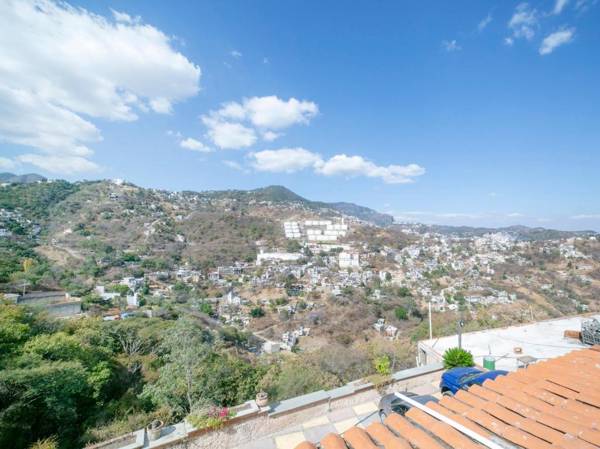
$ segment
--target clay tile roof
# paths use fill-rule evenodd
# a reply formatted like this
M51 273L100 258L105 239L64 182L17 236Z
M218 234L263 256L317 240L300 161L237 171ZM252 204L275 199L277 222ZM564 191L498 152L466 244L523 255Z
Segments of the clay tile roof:
M370 437L378 444L382 446L386 449L411 449L410 444L406 440L395 435L384 425L381 423L376 422L369 425L366 430Z
M330 433L323 438L320 442L321 449L346 449L346 445L344 441L340 436L336 434Z
M587 349L574 351L564 356L531 365L516 372L487 381L481 386L474 385L467 391L460 391L453 397L443 397L438 403L430 402L425 406L486 438L496 440L500 439L524 449L600 449L600 345ZM351 428L341 436L330 434L320 441L320 449L446 449L483 449L483 445L473 440L450 425L417 408L411 408L404 417L393 413L382 423L373 423L364 430L357 427ZM304 443L295 449L313 449L315 445Z
M313 444L305 441L296 446L295 449L316 449L316 446Z
M344 432L343 437L347 444L354 449L378 449L366 432L362 428L354 427Z

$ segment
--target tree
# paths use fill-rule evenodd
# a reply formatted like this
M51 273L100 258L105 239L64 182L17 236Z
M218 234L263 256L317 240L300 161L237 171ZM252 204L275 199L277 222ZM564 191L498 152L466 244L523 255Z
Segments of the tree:
M200 305L200 311L205 314L211 316L215 313L211 304L206 302L202 302Z
M253 318L259 318L264 316L265 314L264 310L263 308L259 306L251 309L250 314Z
M287 251L293 253L299 252L300 251L302 247L301 246L297 240L288 240L287 245Z
M142 394L143 398L150 399L155 405L171 407L175 416L182 417L204 404L200 379L198 373L210 355L210 349L207 344L205 335L197 325L188 319L179 319L174 327L168 330L161 346L165 354L163 358L166 363L160 370L159 377L156 382L145 386Z
M457 367L470 367L474 365L473 357L471 352L465 350L457 347L453 347L446 350L443 356L443 362L446 369Z
M404 307L400 306L397 306L394 311L395 317L399 320L406 320L408 319L408 315L407 311Z

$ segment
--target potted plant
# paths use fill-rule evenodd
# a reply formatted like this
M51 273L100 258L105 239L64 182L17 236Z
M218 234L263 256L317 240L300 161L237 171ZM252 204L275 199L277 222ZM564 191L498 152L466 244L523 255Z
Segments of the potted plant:
M154 420L147 426L146 431L147 429L148 439L151 441L157 440L161 435L162 429L164 425L163 421L159 420Z
M264 407L268 405L268 393L263 391L261 391L257 393L256 398L256 402L259 407Z

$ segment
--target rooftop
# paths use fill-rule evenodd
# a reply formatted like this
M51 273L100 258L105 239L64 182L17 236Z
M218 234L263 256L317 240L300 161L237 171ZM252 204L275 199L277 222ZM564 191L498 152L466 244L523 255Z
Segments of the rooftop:
M529 356L539 360L543 360L561 356L575 350L587 347L580 340L564 337L565 330L580 331L582 322L595 318L600 320L600 315L587 315L543 321L530 324L466 333L462 334L462 347L472 353L477 364L483 365L483 357L490 355L496 359L496 369L514 371L518 368L518 357ZM445 351L449 348L458 346L458 336L454 335L419 342L419 358L422 363L432 363L441 361Z
M303 441L295 449L407 449L443 449L447 448L474 449L487 447L467 436L465 432L458 430L456 424L461 425L499 447L532 449L571 448L591 449L600 447L600 345L589 349L579 350L548 361L536 363L518 371L486 382L481 386L471 386L468 391L460 391L453 397L444 396L439 403L430 402L426 404L426 411L411 407L404 417L393 413L382 422L375 421L367 425L354 426L344 432L328 434L319 441ZM437 412L442 420L433 416Z

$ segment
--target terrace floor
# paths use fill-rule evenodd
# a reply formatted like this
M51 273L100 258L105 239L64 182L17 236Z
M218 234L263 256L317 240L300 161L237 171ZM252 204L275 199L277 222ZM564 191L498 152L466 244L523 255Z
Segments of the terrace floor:
M278 425L276 431L271 432L266 428L259 439L235 446L228 446L234 449L293 449L303 441L317 442L329 433L342 433L353 426L364 427L375 421L379 421L378 404L381 396L377 391L372 390L360 396L360 402L351 401L344 405L323 413L320 409L310 413L305 413L306 419L291 421L289 425L283 428ZM439 395L438 387L439 379L422 384L410 389L413 393Z

